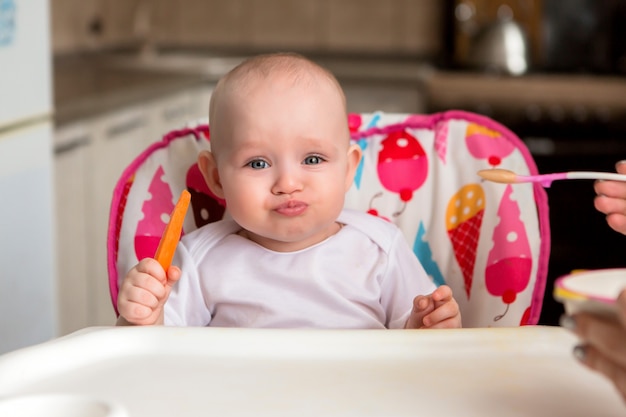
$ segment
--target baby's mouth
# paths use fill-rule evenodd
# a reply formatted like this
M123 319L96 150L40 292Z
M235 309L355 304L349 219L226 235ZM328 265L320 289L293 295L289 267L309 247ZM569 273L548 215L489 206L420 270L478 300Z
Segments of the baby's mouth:
M287 202L280 205L275 208L275 211L280 214L287 216L296 216L301 214L308 208L308 204L301 201L291 200Z

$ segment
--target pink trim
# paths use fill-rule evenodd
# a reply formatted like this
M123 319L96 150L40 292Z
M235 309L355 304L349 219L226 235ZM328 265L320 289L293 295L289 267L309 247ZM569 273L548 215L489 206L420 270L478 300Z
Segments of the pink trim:
M521 153L529 169L531 175L539 175L535 161L523 141L510 130L498 122L485 116L460 110L452 110L428 115L411 115L408 121L386 126L382 128L374 127L360 131L351 133L351 139L356 140L362 137L367 137L373 134L386 134L407 128L432 129L440 122L459 119L478 124L499 132L515 146ZM540 317L545 292L551 243L550 239L549 208L547 194L541 184L533 183L533 190L538 213L540 232L541 244L538 262L537 276L535 282L528 320L528 324L537 324Z
M172 131L164 135L160 141L154 143L137 156L123 172L117 182L114 188L110 207L109 216L107 240L107 266L109 278L109 289L111 299L116 315L119 314L117 309L118 285L119 278L117 273L116 260L117 256L116 249L116 241L119 231L117 228L117 221L119 206L125 186L128 181L135 173L140 166L155 152L170 145L174 140L186 137L193 134L197 140L208 136L209 129L208 125L200 125L193 128L185 128Z

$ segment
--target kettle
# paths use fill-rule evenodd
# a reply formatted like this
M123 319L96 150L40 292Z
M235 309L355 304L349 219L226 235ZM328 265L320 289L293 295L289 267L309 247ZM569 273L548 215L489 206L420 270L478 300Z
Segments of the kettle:
M480 29L470 41L469 52L466 62L475 69L491 72L515 75L521 75L528 71L530 63L528 41L525 33L522 27L512 19L499 19Z

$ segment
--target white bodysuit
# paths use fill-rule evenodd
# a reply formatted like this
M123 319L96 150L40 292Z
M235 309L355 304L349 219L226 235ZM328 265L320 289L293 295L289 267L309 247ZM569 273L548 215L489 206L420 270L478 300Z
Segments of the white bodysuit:
M411 250L397 227L381 219L365 213L345 209L337 221L345 225L336 234L313 246L299 251L286 253L271 251L237 234L241 227L230 219L209 224L184 236L178 246L173 264L181 268L183 275L173 289L165 307L165 325L273 328L338 328L349 329L403 328L412 308L413 298L417 295L431 293L436 288Z

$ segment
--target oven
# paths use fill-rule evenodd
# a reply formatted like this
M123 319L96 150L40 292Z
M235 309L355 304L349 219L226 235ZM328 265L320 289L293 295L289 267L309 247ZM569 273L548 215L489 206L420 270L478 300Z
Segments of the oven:
M523 58L526 62L521 72L534 71L558 73L590 72L608 74L626 74L626 0L446 0L444 13L447 49L444 53L450 65L459 68L503 69L503 60Z
M459 109L481 113L498 121L514 132L525 142L536 162L540 173L586 170L615 172L615 162L626 158L626 78L617 76L567 75L529 75L521 77L497 77L476 73L454 72L436 72L428 83L428 112ZM551 252L546 289L540 324L556 325L563 312L563 307L552 298L554 279L577 269L626 267L626 237L609 228L602 213L596 212L593 202L595 196L592 180L572 180L568 181L556 181L546 190L549 198L551 231Z

